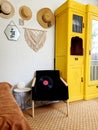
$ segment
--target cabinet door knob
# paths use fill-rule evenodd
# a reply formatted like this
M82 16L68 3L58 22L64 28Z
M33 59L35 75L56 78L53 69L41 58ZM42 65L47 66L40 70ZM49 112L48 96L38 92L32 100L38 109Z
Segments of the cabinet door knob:
M91 55L91 50L89 50L89 55Z
M98 88L98 86L95 87Z
M82 27L84 28L84 23L82 23Z
M83 77L81 77L81 82L83 82Z
M78 60L78 58L75 58L75 60Z

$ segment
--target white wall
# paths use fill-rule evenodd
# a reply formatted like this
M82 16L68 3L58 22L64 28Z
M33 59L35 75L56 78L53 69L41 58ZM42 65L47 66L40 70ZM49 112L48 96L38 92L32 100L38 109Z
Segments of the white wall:
M56 9L58 7L66 1L67 0L40 0L42 1L36 0L9 0L13 5L15 9L15 14L12 18L8 19L5 19L0 17L0 58L0 80L1 82L4 81L11 83L12 85L16 85L17 83L21 81L25 82L25 84L28 84L32 79L34 75L34 72L39 69L54 69L54 26L48 29L44 29L44 28L40 26L36 19L36 15L38 10L45 7L49 7L54 12ZM46 40L44 46L37 52L34 51L29 47L24 38L24 27L34 29L42 30L46 30L47 32ZM20 36L18 40L16 41L11 41L7 39L4 33L4 31L7 26L12 20L17 26L20 32ZM26 5L30 7L32 11L32 19L27 21L24 21L24 26L20 26L19 24L19 20L20 16L18 10L19 12L19 7L23 5ZM88 0L84 1L82 0L76 0L85 4L90 3L97 6L98 4L97 0Z

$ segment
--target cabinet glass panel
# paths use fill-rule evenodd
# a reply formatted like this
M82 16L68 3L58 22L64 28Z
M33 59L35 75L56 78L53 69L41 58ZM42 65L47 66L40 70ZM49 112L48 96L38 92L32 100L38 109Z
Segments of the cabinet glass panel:
M80 16L73 14L73 18L72 31L75 32L82 33L82 28L83 18L84 17Z
M94 20L92 20L92 42L91 55L90 71L90 78L91 82L93 80L98 80L98 21Z

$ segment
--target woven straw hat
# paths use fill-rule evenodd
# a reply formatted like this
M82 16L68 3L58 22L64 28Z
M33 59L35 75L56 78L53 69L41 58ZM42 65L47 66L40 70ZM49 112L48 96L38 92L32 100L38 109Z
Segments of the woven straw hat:
M1 1L0 4L0 17L7 18L5 19L11 18L14 14L15 11L13 6L10 2L6 1Z
M22 6L21 8L20 6L19 13L22 19L26 20L30 20L32 16L32 12L30 8L26 6Z
M49 28L54 24L55 20L54 15L50 9L48 8L43 8L39 10L37 14L37 20L41 26L45 28Z

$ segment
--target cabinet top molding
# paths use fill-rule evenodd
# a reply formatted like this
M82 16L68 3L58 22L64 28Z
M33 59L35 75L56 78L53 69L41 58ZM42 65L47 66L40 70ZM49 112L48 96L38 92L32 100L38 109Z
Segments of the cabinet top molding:
M86 6L83 4L79 2L77 2L74 0L67 0L66 2L61 5L61 6L56 9L55 14L55 15L59 14L64 11L68 9L69 7L69 9L73 9L77 11L86 12Z
M86 5L81 3L74 0L67 0L66 2L61 5L61 6L57 8L55 12L55 16L61 14L61 13L69 8L71 10L75 9L73 10L76 11L74 10L79 11L82 13L84 13L89 12L97 14L98 10L98 7L91 4L86 4Z

